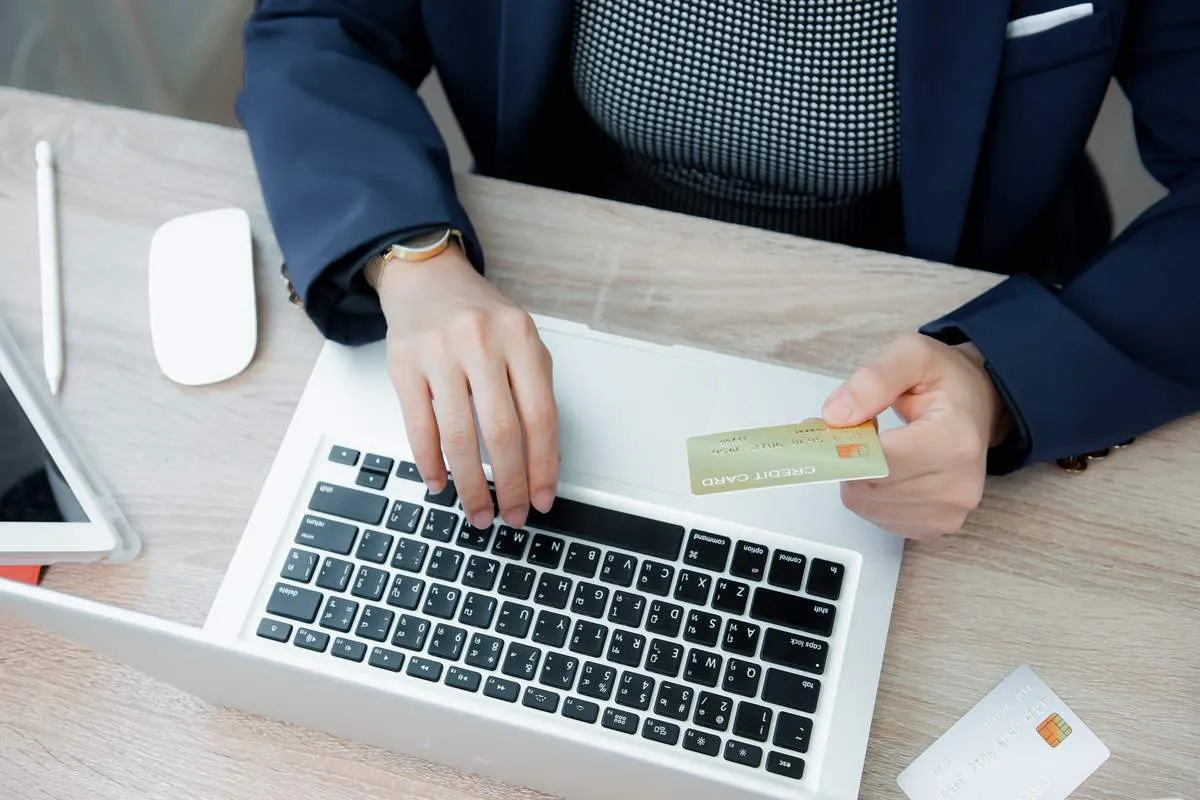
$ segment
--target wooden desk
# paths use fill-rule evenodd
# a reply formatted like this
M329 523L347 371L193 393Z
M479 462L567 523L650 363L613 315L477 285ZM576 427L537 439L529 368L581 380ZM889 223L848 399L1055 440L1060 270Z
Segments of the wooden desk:
M59 156L68 361L61 405L147 543L143 558L130 566L55 567L48 572L47 586L198 625L202 623L322 341L311 324L286 302L278 276L279 255L267 224L244 136L236 131L11 91L0 91L0 313L36 365L41 357L32 148L39 137L53 141ZM1044 466L992 483L983 505L962 534L907 549L869 750L863 798L900 798L894 778L911 760L1015 667L1028 660L1112 750L1112 757L1076 796L1089 799L1199 797L1200 709L1200 495L1195 490L1200 451L1200 419L1165 428L1077 476ZM841 373L896 334L936 316L992 285L996 277L467 176L460 189L490 254L490 276L528 309L591 322L609 330ZM533 793L271 721L214 708L11 619L0 619L0 798L195 798L262 800L533 797ZM262 316L262 347L250 371L226 385L188 390L169 383L156 369L149 340L145 267L149 238L156 225L176 215L231 204L250 210L257 237Z

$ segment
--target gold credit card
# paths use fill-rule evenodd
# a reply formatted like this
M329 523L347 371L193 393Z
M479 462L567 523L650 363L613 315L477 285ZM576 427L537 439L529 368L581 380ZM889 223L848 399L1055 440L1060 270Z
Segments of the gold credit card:
M797 484L882 478L888 476L888 469L879 440L876 420L871 420L855 427L832 428L819 418L812 418L795 424L694 436L686 440L692 493L699 495Z

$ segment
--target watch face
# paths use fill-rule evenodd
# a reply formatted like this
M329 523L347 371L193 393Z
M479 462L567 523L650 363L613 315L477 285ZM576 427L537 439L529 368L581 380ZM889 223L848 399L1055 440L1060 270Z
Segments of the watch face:
M449 228L439 228L418 234L401 242L401 246L405 249L419 251L430 249L441 245L449 234Z

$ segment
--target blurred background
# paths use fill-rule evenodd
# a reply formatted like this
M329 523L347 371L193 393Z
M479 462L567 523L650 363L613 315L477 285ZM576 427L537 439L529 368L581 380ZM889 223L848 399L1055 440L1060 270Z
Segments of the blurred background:
M232 107L241 81L241 29L253 0L0 0L0 84L189 118L222 125L237 126ZM1107 184L1119 229L1164 192L1142 168L1134 144L1131 116L1127 101L1114 85L1088 143ZM469 167L470 155L434 75L420 89L449 145L455 166L462 171Z

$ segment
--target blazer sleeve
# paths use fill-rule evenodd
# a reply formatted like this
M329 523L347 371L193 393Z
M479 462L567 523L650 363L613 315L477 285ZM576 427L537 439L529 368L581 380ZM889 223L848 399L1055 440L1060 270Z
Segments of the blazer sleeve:
M1032 462L1050 461L1108 447L1200 410L1200 89L1200 4L1193 0L1164 0L1132 5L1116 77L1132 104L1141 159L1151 174L1170 191L1167 196L1144 212L1078 278L1056 291L1027 276L1015 276L922 330L951 344L970 339L982 353L1001 394L1014 413L1019 430L1011 445L994 450L988 466L992 473L1009 472Z
M309 316L326 337L347 345L382 339L386 327L376 297L359 275L367 252L420 227L448 224L462 230L472 264L483 270L483 255L473 228L457 197L446 147L416 90L430 70L431 60L418 0L258 0L244 30L245 76L236 113L247 132L267 211L284 258L285 272Z

